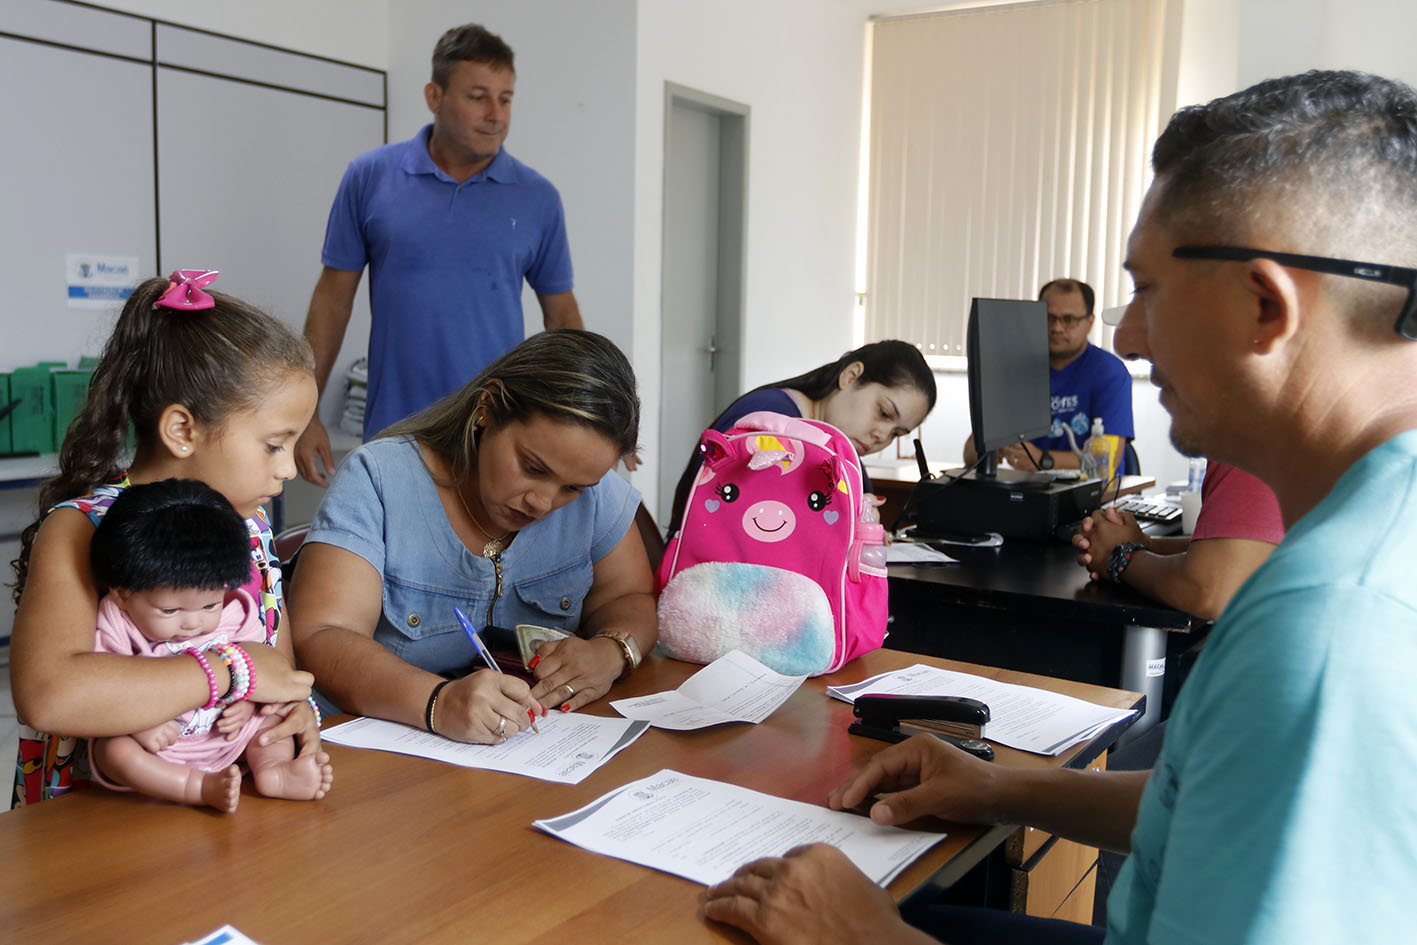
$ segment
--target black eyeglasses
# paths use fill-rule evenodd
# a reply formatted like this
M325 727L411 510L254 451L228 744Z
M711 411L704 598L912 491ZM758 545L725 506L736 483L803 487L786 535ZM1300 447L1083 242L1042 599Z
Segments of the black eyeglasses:
M1258 258L1271 259L1283 265L1306 270L1388 284L1406 288L1407 298L1395 325L1395 330L1404 339L1417 341L1417 269L1333 258L1219 245L1187 245L1175 248L1171 254L1174 258L1232 261L1248 261Z
M1092 317L1091 315L1078 316L1074 315L1055 315L1049 314L1047 318L1049 324L1058 323L1062 324L1066 329L1070 330Z

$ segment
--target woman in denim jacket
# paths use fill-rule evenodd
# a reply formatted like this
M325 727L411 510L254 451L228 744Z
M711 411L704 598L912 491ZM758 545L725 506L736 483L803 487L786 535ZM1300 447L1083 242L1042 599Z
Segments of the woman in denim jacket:
M302 549L290 605L294 644L301 664L315 673L319 689L343 710L398 721L465 742L497 743L529 726L532 717L554 706L567 711L599 699L655 644L657 629L650 566L633 519L641 497L611 467L636 449L639 411L634 374L623 354L607 339L589 332L565 330L536 334L485 369L467 385L355 450L341 466ZM482 669L467 674L477 655L453 613L456 606L480 626L540 625L571 631L574 636L541 644L531 664L536 683Z

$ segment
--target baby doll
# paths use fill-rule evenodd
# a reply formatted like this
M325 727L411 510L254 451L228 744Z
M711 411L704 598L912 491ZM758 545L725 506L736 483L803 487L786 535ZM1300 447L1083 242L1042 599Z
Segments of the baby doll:
M119 654L196 659L207 675L211 695L206 703L173 720L133 734L92 739L90 750L95 780L116 790L134 790L155 797L234 812L240 795L241 769L234 763L243 756L261 795L291 799L320 799L330 787L333 772L324 753L296 757L293 738L263 744L258 734L279 722L279 714L258 711L246 698L255 687L254 668L243 647L269 643L254 601L241 587L250 577L252 563L248 531L240 516L220 493L197 480L170 480L127 487L115 500L94 533L89 555L96 582L108 591L99 604L95 651ZM223 698L218 695L227 673L231 683Z

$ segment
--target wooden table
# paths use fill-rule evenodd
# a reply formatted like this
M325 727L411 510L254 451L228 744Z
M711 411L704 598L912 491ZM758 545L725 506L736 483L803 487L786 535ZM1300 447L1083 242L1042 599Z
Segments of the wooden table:
M697 916L699 886L683 879L588 852L534 830L532 819L566 813L623 784L666 767L814 803L885 744L846 734L851 708L822 694L826 685L847 683L922 661L1005 680L1039 685L1113 707L1134 707L1138 694L881 649L829 677L811 680L761 725L732 724L684 734L653 729L579 785L561 785L381 752L329 746L336 770L332 792L321 802L274 801L246 792L233 816L94 789L0 815L0 927L8 943L79 941L181 943L229 922L263 945L414 942L591 943L746 941L746 936ZM1000 844L1011 828L944 825L950 835L888 887L898 900L932 881L947 884ZM614 694L619 697L673 689L699 667L652 657ZM1085 765L1116 738L1113 730L1054 759L997 747L998 763L1019 766ZM602 701L593 711L613 714Z

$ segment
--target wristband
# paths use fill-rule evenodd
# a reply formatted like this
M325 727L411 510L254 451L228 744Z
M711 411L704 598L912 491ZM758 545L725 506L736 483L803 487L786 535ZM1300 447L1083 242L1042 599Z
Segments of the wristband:
M437 734L435 727L435 712L437 700L443 688L450 684L452 680L443 680L435 686L429 698L425 711L425 727L428 732L433 734Z
M319 708L317 701L313 695L307 697L306 702L312 710L315 716L317 730L322 724L322 714Z
M206 675L209 687L210 695L208 702L199 708L203 709L210 709L216 706L220 698L220 693L215 674L210 664L204 655L194 647L187 647L183 652L192 656L198 663Z
M592 635L591 639L606 637L617 643L627 664L625 670L617 677L617 681L627 676L635 670L641 661L641 657L637 643L632 635L625 631L602 631Z
M1123 573L1129 565L1138 550L1143 550L1145 546L1141 543L1128 541L1121 543L1114 547L1107 559L1105 570L1105 577L1116 583L1121 583Z

